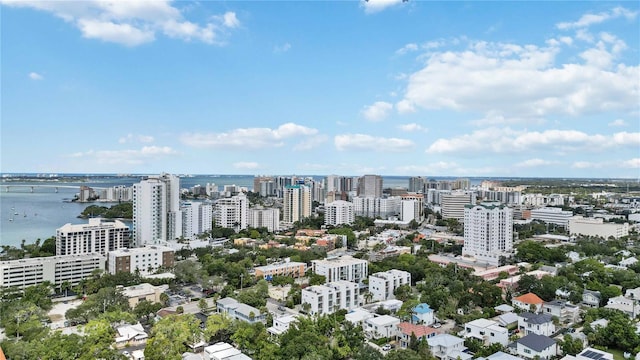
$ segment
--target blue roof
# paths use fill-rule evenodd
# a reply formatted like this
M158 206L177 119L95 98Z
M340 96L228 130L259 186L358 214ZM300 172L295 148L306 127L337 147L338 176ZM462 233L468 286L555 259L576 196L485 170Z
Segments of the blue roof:
M422 314L432 312L434 311L429 307L429 305L425 303L421 303L414 307L412 311L415 313Z

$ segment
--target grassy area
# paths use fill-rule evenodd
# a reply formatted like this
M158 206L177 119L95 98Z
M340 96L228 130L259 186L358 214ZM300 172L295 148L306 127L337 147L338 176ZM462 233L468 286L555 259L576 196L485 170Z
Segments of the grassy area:
M614 360L625 360L623 355L624 353L622 350L609 348L607 349L600 349L602 350L609 353L613 354Z

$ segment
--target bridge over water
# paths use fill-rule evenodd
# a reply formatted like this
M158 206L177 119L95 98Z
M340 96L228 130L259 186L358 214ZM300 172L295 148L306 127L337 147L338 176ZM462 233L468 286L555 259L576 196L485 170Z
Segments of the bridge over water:
M4 192L26 192L33 193L37 190L52 190L56 193L58 193L60 189L66 188L79 190L81 186L77 185L45 185L19 184L13 184L9 185L2 185ZM95 190L99 190L106 189L105 187L90 187Z

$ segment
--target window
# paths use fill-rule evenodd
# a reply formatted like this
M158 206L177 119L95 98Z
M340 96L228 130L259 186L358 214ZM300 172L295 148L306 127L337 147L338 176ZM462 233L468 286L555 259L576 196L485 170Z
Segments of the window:
M531 350L527 348L525 348L524 351L524 353L529 354L531 354Z

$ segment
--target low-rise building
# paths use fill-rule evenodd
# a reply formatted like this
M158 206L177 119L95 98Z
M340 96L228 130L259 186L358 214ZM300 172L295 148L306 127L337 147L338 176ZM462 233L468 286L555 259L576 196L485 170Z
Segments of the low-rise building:
M598 308L600 305L601 299L601 295L599 291L585 290L583 291L582 300L582 304L589 307L594 308Z
M170 247L158 245L151 245L143 247L126 249L120 249L108 252L108 271L111 275L120 272L126 272L133 273L137 272L142 276L154 274L157 270L173 268L174 264L174 258L175 250Z
M240 351L231 345L227 343L220 342L206 347L205 346L203 354L205 360L251 360L251 358Z
M286 261L284 262L271 264L264 266L255 267L255 276L261 278L269 280L274 276L286 276L295 278L304 277L306 269L306 264L301 262L296 262Z
M336 281L321 285L310 286L302 290L302 301L303 308L308 307L308 313L312 315L317 315L330 314L341 309L351 310L359 306L359 301L358 284L347 281Z
M393 269L390 270L376 273L369 276L369 291L373 294L372 299L375 301L379 301L391 299L395 299L394 293L397 288L403 285L411 285L411 275L409 272Z
M367 319L364 326L365 334L369 337L374 339L387 338L395 338L397 334L397 325L400 324L400 319L393 316L387 315L382 315Z
M486 346L497 343L507 347L509 340L509 332L507 328L501 326L495 321L481 318L469 322L464 325L465 329L464 337L466 338L471 337L479 340Z
M266 323L266 314L261 313L259 309L239 302L232 298L227 297L216 301L217 313L225 314L232 318L250 323L255 323L259 322Z
M374 316L375 315L368 311L361 308L357 308L350 311L346 314L345 315L345 319L355 325L359 325L364 327L364 322L368 319L374 317Z
M148 336L142 325L138 322L138 323L133 325L129 324L124 325L116 328L117 335L115 339L116 346L134 345L138 345L146 343Z
M366 260L354 258L350 256L342 256L340 257L330 258L312 261L312 271L316 274L325 276L327 283L341 280L359 283L368 276L368 261Z
M549 314L538 314L527 312L519 314L518 327L520 331L526 335L532 333L540 335L551 336L555 331L555 326L553 322L553 317Z
M607 239L611 237L618 239L625 236L628 236L630 228L628 223L621 224L615 223L604 222L604 219L600 218L585 218L581 216L574 216L569 221L569 231L570 235L578 235L599 237Z
M291 325L292 324L298 321L297 317L294 315L286 315L281 317L273 319L273 326L266 329L271 335L278 336L288 331Z
M408 348L410 344L412 335L415 336L417 341L425 340L429 338L433 337L440 333L438 330L428 326L412 324L408 322L402 322L397 325L397 341L399 342L400 348Z
M544 207L540 208L531 210L531 220L537 220L565 227L565 228L569 225L569 221L573 216L573 211L565 211L560 208L552 207Z
M121 290L124 297L128 299L130 307L133 308L141 301L145 300L154 303L161 303L160 295L168 290L168 285L164 285L154 286L148 283L142 283L142 284L126 287L122 287Z
M552 316L556 316L560 321L562 323L567 325L576 323L579 319L580 310L578 306L572 304L565 301L558 300L554 300L549 302L545 302L543 308L543 312Z
M97 254L84 254L80 255L66 255L47 257L42 257L5 261L0 261L0 288L9 287L15 287L23 291L26 287L41 284L46 281L50 282L55 286L59 286L66 282L73 286L78 285L80 281L90 277L96 269L104 270L106 259L103 255Z
M528 359L535 359L549 360L557 355L557 344L553 339L547 336L531 333L519 339L515 342L516 346L515 347L517 355L521 356Z
M628 298L624 296L618 296L609 299L605 308L616 309L628 315L631 319L635 319L640 312L640 307L636 303L637 300Z
M439 334L427 339L428 344L433 355L440 360L468 360L474 357L470 354L463 351L467 349L464 345L464 339L448 334Z
M541 312L544 301L534 293L528 293L523 295L516 297L512 299L512 306L521 310L526 311L531 311L537 313Z
M411 323L415 324L432 325L435 321L434 311L430 308L428 304L424 303L420 303L412 309Z

